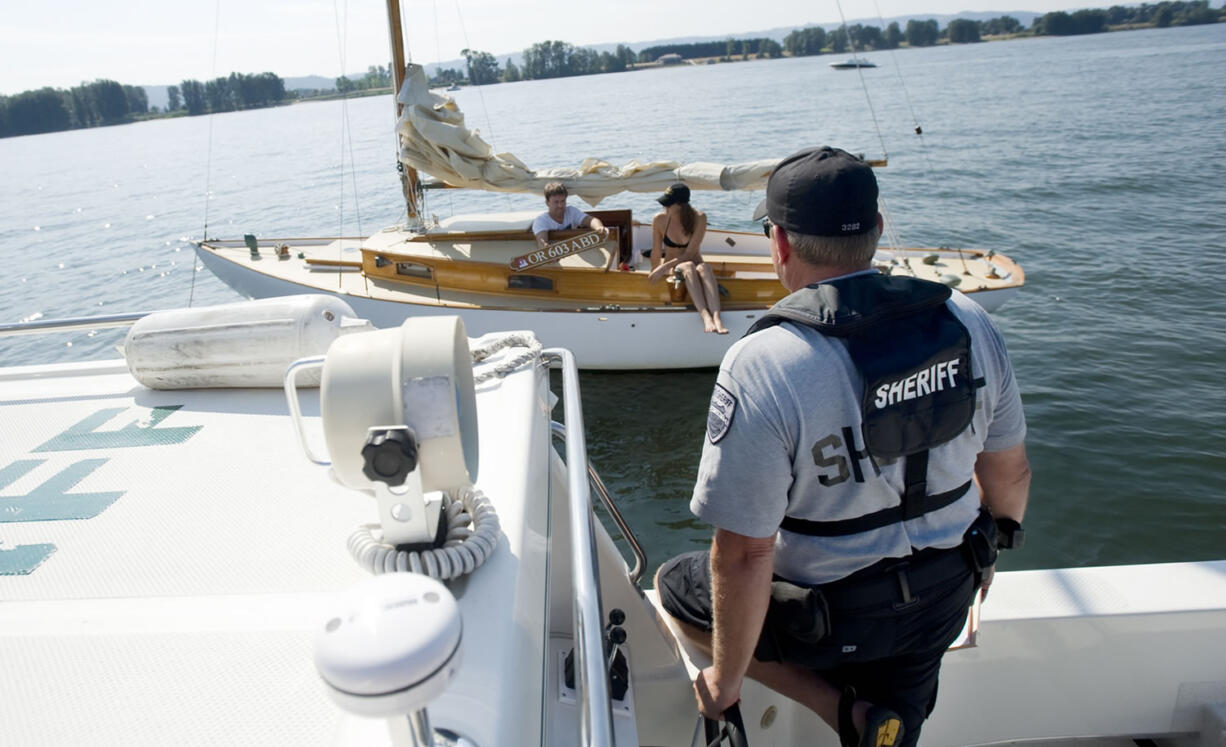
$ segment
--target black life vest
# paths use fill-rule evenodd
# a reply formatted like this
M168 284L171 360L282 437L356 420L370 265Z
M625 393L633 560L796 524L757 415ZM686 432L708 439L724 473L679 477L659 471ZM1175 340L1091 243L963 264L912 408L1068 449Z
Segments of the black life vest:
M908 520L952 504L969 490L971 481L943 494L927 494L928 451L955 438L970 426L975 410L975 389L984 382L973 378L971 367L971 340L968 330L946 305L952 291L942 284L912 278L865 274L810 286L788 295L752 325L747 335L789 320L811 327L828 336L846 339L850 357L865 382L860 404L862 437L871 458L905 458L904 489L899 505L855 518L833 521L813 521L785 516L781 528L812 536L839 536L853 534Z

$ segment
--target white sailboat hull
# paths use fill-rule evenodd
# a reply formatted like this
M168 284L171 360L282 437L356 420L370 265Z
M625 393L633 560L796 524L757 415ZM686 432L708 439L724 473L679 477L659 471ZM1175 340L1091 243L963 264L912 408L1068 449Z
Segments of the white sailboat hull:
M685 369L717 367L728 347L765 313L769 305L725 309L721 315L729 335L704 333L701 317L690 305L618 305L607 302L547 301L488 295L460 294L442 295L435 288L394 283L368 278L355 266L341 263L360 261L359 246L391 246L435 253L452 251L447 243L439 241L440 250L399 240L403 234L383 232L368 240L346 239L288 240L292 254L304 250L308 258L333 264L310 264L295 256L279 261L268 251L273 242L265 242L263 256L254 260L245 247L235 242L208 242L197 252L204 265L217 277L243 295L253 299L307 293L324 293L341 297L362 317L381 327L398 326L407 316L459 315L472 335L514 329L532 330L545 346L570 349L583 370ZM760 262L768 255L763 236L711 230L703 246L704 256L719 252ZM978 278L959 287L989 311L995 310L1021 288L1021 280ZM923 251L892 252L888 257L908 258L907 271L937 279L942 273L959 274L968 266L959 255L949 252L941 265L922 264ZM484 251L521 252L523 243L480 247ZM969 256L972 268L983 274L989 262ZM642 226L634 227L634 242L650 241ZM603 266L603 260L584 257L573 260ZM774 273L757 273L772 280ZM1013 274L1022 274L1010 261ZM477 251L460 245L465 252Z
M581 369L591 370L674 369L717 367L730 344L745 333L763 311L726 312L722 317L730 335L704 334L699 314L691 309L676 307L647 310L600 309L552 310L521 310L509 308L469 308L363 296L363 283L357 272L340 275L341 289L334 272L303 276L302 283L255 271L206 250L199 253L202 261L219 279L245 296L255 299L305 293L327 293L345 299L359 316L382 328L399 325L408 316L459 315L473 336L509 329L531 330L545 346L571 349Z

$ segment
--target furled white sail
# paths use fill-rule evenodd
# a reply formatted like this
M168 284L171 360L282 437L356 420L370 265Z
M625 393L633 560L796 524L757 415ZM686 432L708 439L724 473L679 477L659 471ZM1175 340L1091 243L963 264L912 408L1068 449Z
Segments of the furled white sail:
M730 165L706 162L681 163L676 161L629 162L620 167L596 158L587 158L576 168L531 169L510 153L495 154L490 146L475 132L465 127L463 114L451 97L431 92L421 65L409 64L398 99L404 107L397 126L401 145L400 158L405 165L431 175L451 186L505 192L541 193L546 183L562 181L571 193L594 205L607 196L623 191L644 192L661 192L674 182L680 181L697 190L733 190L764 189L767 178L779 159L769 159Z

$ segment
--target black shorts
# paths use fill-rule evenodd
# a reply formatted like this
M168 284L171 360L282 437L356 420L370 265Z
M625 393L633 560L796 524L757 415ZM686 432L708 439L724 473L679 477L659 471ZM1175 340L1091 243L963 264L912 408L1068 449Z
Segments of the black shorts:
M951 562L961 558L961 548L926 554L925 559L949 552L957 556L942 556L942 569L952 569L937 580L930 576L910 589L912 603L901 607L901 590L898 599L866 599L865 587L882 588L881 578L858 573L853 578L820 587L829 609L829 634L814 644L789 641L765 626L753 656L762 661L783 661L818 671L835 687L854 686L862 699L894 709L903 719L907 731L902 745L916 745L922 723L935 705L941 656L962 630L977 586L969 563ZM708 552L693 552L669 560L659 570L658 592L662 606L674 617L707 632L711 630L710 565ZM891 582L898 575L889 571Z

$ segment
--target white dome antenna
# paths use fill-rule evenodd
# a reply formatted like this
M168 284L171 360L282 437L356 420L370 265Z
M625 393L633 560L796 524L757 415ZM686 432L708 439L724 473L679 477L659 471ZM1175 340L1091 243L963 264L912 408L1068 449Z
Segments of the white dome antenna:
M419 574L395 573L370 577L345 594L320 627L315 638L315 664L333 700L345 710L362 716L388 718L409 717L410 744L416 747L433 747L436 743L426 710L428 704L441 695L458 671L461 659L462 620L455 598L441 582Z

